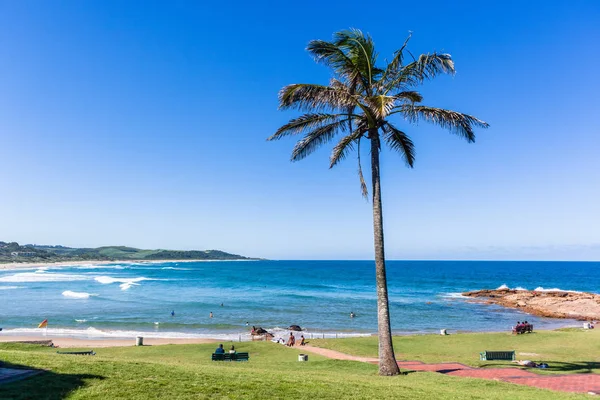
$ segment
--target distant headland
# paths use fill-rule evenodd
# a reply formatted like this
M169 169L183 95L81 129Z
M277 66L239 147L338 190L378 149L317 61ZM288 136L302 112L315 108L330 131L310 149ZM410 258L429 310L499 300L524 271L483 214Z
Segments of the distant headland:
M96 261L108 262L113 261L189 261L240 260L258 260L258 258L252 258L216 250L169 250L163 249L149 250L123 246L109 246L94 248L74 248L57 245L38 245L34 244L20 245L15 242L6 242L0 241L0 264L11 264L22 263L35 264Z

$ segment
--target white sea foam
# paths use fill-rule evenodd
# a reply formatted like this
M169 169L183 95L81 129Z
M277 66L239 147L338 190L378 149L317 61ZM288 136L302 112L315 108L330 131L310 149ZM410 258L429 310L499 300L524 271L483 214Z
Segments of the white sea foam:
M129 290L133 285L140 285L137 282L148 280L153 280L148 278L143 277L133 278L115 278L108 276L101 276L93 278L99 283L103 284L122 283L118 286L123 290Z
M301 334L307 339L316 338L340 338L363 337L367 337L372 335L369 333L347 332L318 331L304 330L299 332L297 331L291 331L288 329L277 327L273 327L275 328L266 329L269 333L273 334L276 339L281 337L287 339L291 332L295 337L297 341ZM241 336L243 340L246 334L242 334Z
M546 288L539 286L532 290L534 291L541 292L552 292L556 291L565 292L577 293L581 293L582 292L571 290L566 290L558 288ZM512 288L508 287L505 283L499 287L495 290L511 289ZM515 287L517 288L515 288L511 290L524 291L529 290L520 286Z
M215 339L227 341L238 340L240 336L245 340L250 340L250 335L246 333L229 333L225 334L213 333L202 334L178 332L144 331L116 330L102 330L92 327L84 328L57 328L49 327L46 332L37 328L25 328L5 329L2 331L3 335L22 336L41 336L45 334L49 337L66 337L96 339L132 339L138 336L149 338L193 339Z
M39 271L34 272L29 272L19 273L11 275L0 277L0 282L9 282L13 283L22 282L49 282L72 281L78 281L90 279L84 275L68 274L61 274L51 273L44 271Z
M562 292L579 293L583 293L579 291L570 290L566 290L558 288L544 288L540 286L540 287L535 288L534 291L543 292L553 292L557 291Z
M119 265L101 265L87 264L85 265L77 266L76 269L115 269L122 270L126 268L126 267Z
M87 322L87 319L76 319L74 320L78 323L83 323Z
M162 270L173 270L188 271L193 269L187 268L170 267L163 267Z
M25 288L22 286L0 286L0 290L12 290L16 289Z
M130 289L133 285L139 286L139 284L132 282L125 282L127 283L123 283L120 285L118 286L122 289L120 290L126 290Z
M66 297L80 299L87 299L91 296L97 296L97 294L92 294L85 292L76 292L67 290L62 292L62 295Z
M455 299L463 299L468 297L461 295L463 294L459 292L456 292L452 293L445 293L443 297Z

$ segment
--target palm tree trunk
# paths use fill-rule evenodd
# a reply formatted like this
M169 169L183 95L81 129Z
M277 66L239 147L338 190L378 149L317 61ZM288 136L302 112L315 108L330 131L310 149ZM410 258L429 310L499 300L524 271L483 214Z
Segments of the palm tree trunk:
M380 163L379 158L380 146L378 130L370 130L369 134L371 141L371 161L373 193L373 212L374 240L376 275L378 318L379 358L379 374L385 376L396 375L400 373L394 354L391 331L385 262L383 224L380 179Z

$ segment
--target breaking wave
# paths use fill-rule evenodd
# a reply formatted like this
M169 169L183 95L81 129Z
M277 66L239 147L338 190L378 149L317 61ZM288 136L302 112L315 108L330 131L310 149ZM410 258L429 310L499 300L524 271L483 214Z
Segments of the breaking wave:
M108 276L101 276L93 278L99 283L103 284L122 283L118 286L123 290L129 290L133 285L139 285L138 281L139 282L147 280L151 280L153 279L143 277L133 278L115 278Z
M87 299L91 296L97 296L96 294L92 294L85 292L76 292L67 290L62 292L62 295L66 297L80 299Z
M44 270L39 270L35 272L29 272L19 273L11 275L0 277L0 282L9 282L13 283L28 282L49 282L72 281L78 281L90 279L84 275L68 274L49 273Z

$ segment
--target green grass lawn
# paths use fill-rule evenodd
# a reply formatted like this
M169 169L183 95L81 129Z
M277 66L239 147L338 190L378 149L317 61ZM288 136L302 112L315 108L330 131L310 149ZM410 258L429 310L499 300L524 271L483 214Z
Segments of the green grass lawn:
M429 363L455 361L468 365L480 367L492 367L515 366L515 364L507 361L479 361L479 353L485 350L516 350L518 360L529 360L548 363L551 368L532 370L541 373L600 373L600 330L563 329L554 331L540 331L529 334L515 335L508 333L476 333L449 335L450 336L432 335L394 336L394 344L397 360L417 360ZM344 353L361 356L378 357L378 342L376 337L367 337L330 340L326 339L310 340L310 345L336 350Z
M281 399L483 399L582 399L588 396L564 394L499 382L446 376L436 373L418 372L390 378L377 376L377 366L358 362L330 360L311 354L307 363L297 362L299 349L291 349L267 342L239 343L239 351L249 351L250 362L227 363L209 361L215 345L177 345L96 349L97 356L79 356L57 355L55 349L19 344L0 344L0 359L6 365L46 369L46 373L25 380L0 385L0 399L151 399L253 399L268 398ZM451 357L453 346L438 339L457 340L458 336L443 338L421 336L409 338L397 338L397 344L404 352L413 344L421 349L410 349L415 353L425 353L429 360L446 358L456 360L461 357ZM355 354L371 354L375 343L371 338L311 342ZM546 336L539 333L522 339L535 344L535 338L542 339ZM440 354L434 356L441 343L445 343ZM565 338L572 338L573 333L565 333ZM478 357L471 350L471 358Z

